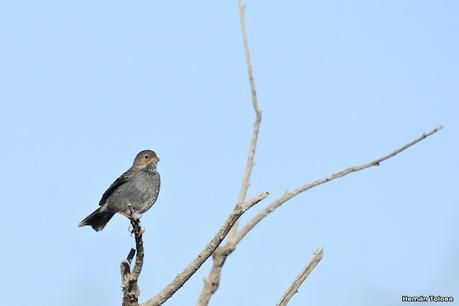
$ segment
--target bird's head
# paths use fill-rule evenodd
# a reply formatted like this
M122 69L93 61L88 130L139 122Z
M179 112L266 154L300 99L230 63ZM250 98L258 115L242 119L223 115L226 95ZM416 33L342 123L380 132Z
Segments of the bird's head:
M159 159L154 151L149 150L146 150L139 152L136 157L133 164L134 167L143 168L147 166L151 166L156 167L156 166L159 161Z

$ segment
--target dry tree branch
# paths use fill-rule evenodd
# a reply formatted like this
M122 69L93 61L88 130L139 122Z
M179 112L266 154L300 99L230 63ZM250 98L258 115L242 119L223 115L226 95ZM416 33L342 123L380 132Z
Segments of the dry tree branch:
M322 258L324 253L323 248L319 248L321 249L316 250L313 257L309 263L305 268L295 279L291 285L283 295L277 304L277 306L283 306L287 305L290 300L298 291L298 290L304 281L309 275L312 271L315 268Z
M246 211L267 197L270 193L264 192L246 202L238 202L231 213L227 218L222 226L215 236L200 253L182 272L178 274L172 282L163 289L160 293L141 305L142 306L155 306L163 304L167 300L190 279L190 278L214 252L227 235L234 224Z
M287 201L299 194L305 191L336 179L347 175L351 173L356 172L375 166L380 166L380 163L393 157L414 145L432 135L442 129L443 125L441 125L425 133L389 154L365 164L363 164L356 166L350 167L344 170L314 181L290 192L287 192L281 197L265 208L249 221L244 227L240 229L235 237L234 241L236 244L240 242L249 231L264 218Z
M344 170L314 181L285 194L266 207L242 227L235 235L233 239L229 239L225 245L220 247L218 251L214 253L214 261L213 266L206 280L198 302L198 306L207 306L211 296L215 293L219 286L222 268L228 256L233 252L240 241L262 220L276 209L289 200L305 191L336 179L347 175L351 173L360 171L374 166L378 166L383 162L393 157L437 132L443 128L443 126L439 126L424 134L401 147L389 154L368 163L350 167Z
M123 306L138 306L138 298L140 294L140 291L138 287L138 279L141 273L143 265L144 253L142 234L143 234L143 229L141 228L139 219L130 218L131 224L133 228L133 232L135 237L136 246L136 250L132 249L129 253L126 260L122 262L120 266L121 272L123 295ZM134 267L131 273L130 269L130 265L133 258L136 253L136 258Z
M252 63L251 58L245 19L245 5L243 0L239 0L239 10L241 30L245 55L248 76L250 85L252 105L256 116L253 128L251 141L246 165L238 198L238 202L244 202L246 197L248 189L250 185L250 179L254 164L254 159L257 145L260 126L262 118L262 112L258 104L257 94L256 89ZM213 265L209 274L208 278L204 280L204 284L199 298L198 305L208 305L210 298L218 288L220 279L221 269L227 257L233 250L229 251L229 248L224 248L218 247L213 256ZM239 221L237 221L231 230L228 236L228 243L236 238Z
M221 276L221 271L227 258L235 249L238 244L247 234L251 230L264 218L287 201L299 194L307 190L354 172L360 171L373 166L379 166L380 163L396 155L415 144L433 134L442 128L442 125L416 139L388 155L367 164L351 167L298 188L291 192L287 192L281 197L260 212L253 218L242 228L238 230L238 222L233 226L225 244L217 248L213 255L213 265L207 277L204 281L204 285L200 294L197 305L200 306L207 306L212 296L219 287ZM249 46L245 18L245 5L243 0L239 0L239 5L240 21L249 79L252 97L252 102L256 115L251 144L246 167L239 196L239 202L244 201L250 184L250 177L254 164L254 159L262 113L258 104Z
M245 5L243 0L240 0L239 6L241 30L243 39L244 51L245 51L246 63L251 92L252 103L256 116L253 128L251 142L247 159L246 167L244 173L240 191L238 198L238 202L243 202L246 198L248 189L250 185L250 178L254 164L254 160L257 144L260 125L262 118L262 112L258 104L255 82L249 47L248 37L245 20ZM237 230L239 221L235 223L228 236L229 239L233 238Z

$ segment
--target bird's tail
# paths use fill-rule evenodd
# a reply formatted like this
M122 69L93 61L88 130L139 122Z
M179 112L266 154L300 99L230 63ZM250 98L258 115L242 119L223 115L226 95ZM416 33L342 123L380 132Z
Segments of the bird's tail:
M101 207L95 210L95 211L85 218L79 223L79 227L85 226L88 225L92 227L96 232L101 231L113 216L115 213L114 211Z

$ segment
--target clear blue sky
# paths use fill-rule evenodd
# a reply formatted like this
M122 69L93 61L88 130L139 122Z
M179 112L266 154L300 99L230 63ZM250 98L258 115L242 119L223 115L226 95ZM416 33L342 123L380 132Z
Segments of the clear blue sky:
M0 5L0 110L2 210L2 305L73 306L112 306L121 304L119 264L133 245L126 219L116 216L101 234L76 224L96 207L103 192L130 164L140 149L153 148L162 159L159 167L163 183L159 200L144 218L146 261L140 283L143 301L158 292L182 270L211 238L235 204L246 159L253 119L238 17L238 2L232 1L3 1ZM273 305L310 258L315 247L325 247L325 257L289 305L401 305L400 295L432 294L453 295L459 301L458 183L459 179L459 85L459 2L451 0L329 1L247 1L247 20L260 105L264 114L249 197L268 190L272 196L249 213L245 220L284 192L354 164L370 161L391 151L443 122L445 130L378 167L330 183L296 197L256 227L226 263L220 288L211 305ZM169 301L166 305L194 305L210 261Z

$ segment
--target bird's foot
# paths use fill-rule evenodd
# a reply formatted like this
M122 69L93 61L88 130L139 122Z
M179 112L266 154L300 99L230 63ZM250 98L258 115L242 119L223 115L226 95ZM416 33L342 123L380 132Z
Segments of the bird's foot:
M131 222L128 228L130 232L130 233L132 237L132 234L138 235L142 235L143 234L145 230L140 226L140 222L139 220L131 219Z
M132 235L133 234L137 235L141 235L145 232L144 228L143 228L139 226L135 228L132 228L130 234L131 232L131 237Z
M145 232L144 228L139 226L139 230L138 234L141 235Z

